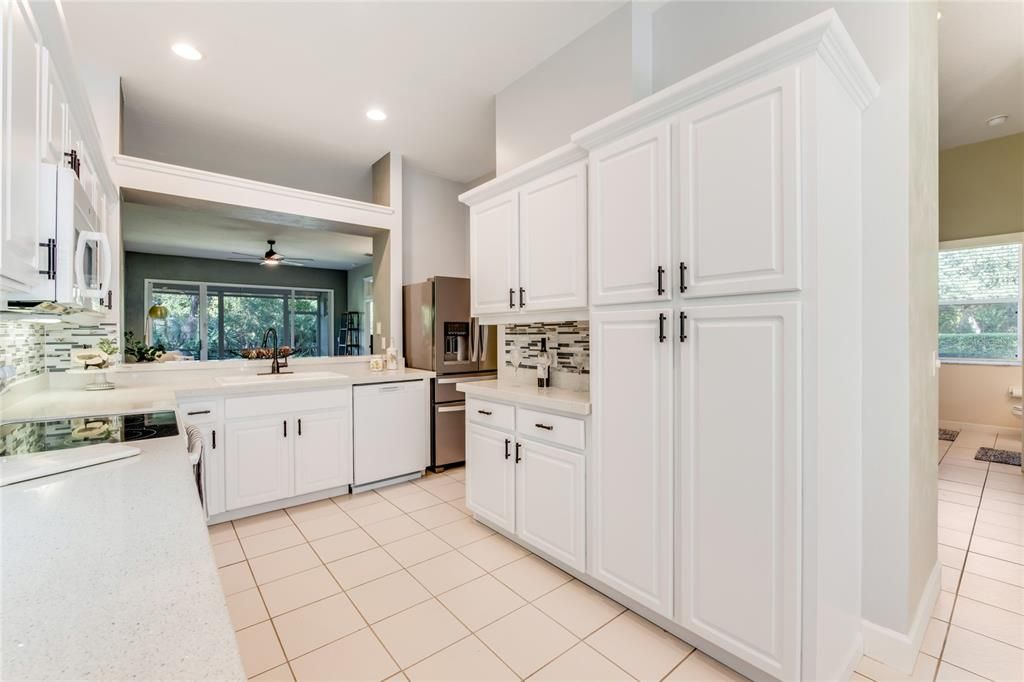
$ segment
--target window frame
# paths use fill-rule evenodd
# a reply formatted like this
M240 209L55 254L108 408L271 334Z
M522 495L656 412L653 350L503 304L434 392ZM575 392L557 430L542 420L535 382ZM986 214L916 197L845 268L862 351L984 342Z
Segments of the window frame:
M212 282L189 280L179 280L159 278L145 278L142 317L146 319L153 300L153 285L182 285L199 286L199 329L200 357L197 361L210 362L208 333L209 329L208 288L264 289L286 294L286 301L295 298L296 292L316 292L327 296L326 310L327 328L323 343L326 353L317 357L334 357L335 351L333 346L334 320L334 291L328 288L244 284L224 282ZM286 304L284 314L284 323L288 328L288 336L294 340L294 315L289 314L289 308ZM146 344L152 344L152 327L146 324ZM235 359L222 359L218 361L228 361ZM283 339L281 345L287 345Z
M1017 359L955 358L940 357L938 353L937 335L935 355L941 364L960 365L1015 366L1021 366L1024 359L1024 232L1002 234L955 240L939 241L938 252L1014 244L1020 245L1019 278L1018 297L1016 302L1018 307L1017 324ZM964 302L950 301L943 302L936 300L937 310L942 304L953 305L960 303L977 303L977 301ZM1010 301L994 299L988 303L1008 302ZM938 290L938 269L937 271L937 292Z

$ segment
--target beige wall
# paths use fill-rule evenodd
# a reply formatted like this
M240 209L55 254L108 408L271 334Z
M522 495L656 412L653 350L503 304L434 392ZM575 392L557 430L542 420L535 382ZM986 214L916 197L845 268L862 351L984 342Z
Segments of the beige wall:
M1020 386L1022 381L1020 366L949 364L944 364L940 370L939 397L940 420L944 422L959 422L1015 428L1020 428L1020 420L1011 414L1011 406L1020 402L1009 397L1008 388Z
M1024 132L978 143L943 150L939 155L940 213L940 238L944 241L1024 231Z

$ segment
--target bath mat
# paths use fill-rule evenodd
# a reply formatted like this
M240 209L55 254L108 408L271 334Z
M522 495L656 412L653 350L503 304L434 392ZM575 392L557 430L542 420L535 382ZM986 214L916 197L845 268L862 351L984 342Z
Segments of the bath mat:
M938 439L946 441L955 441L960 431L956 430L939 428L938 430L939 434Z
M992 462L1016 466L1021 466L1021 453L1013 451L997 449L985 447L980 447L975 456L976 460Z

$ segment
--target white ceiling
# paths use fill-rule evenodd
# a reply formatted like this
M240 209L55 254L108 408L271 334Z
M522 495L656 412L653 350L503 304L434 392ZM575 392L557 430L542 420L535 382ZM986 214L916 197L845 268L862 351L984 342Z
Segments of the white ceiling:
M944 148L977 142L1024 131L1024 1L961 0L939 3L942 18L939 24L939 112L940 146ZM985 120L998 114L1009 114L1009 120L1001 126L988 127Z
M306 267L346 270L372 261L372 237L278 224L262 220L238 218L231 208L210 204L202 208L183 207L172 202L136 203L128 201L122 205L122 224L125 251L215 259L236 259L235 252L260 256L268 249L266 239L276 239L275 250L287 258L311 258Z
M462 183L494 171L494 95L609 14L623 2L607 2L65 2L64 7L74 47L87 72L121 75L124 84L126 128L145 128L145 147L165 151L164 158L180 158L190 140L196 145L223 144L226 150L269 140L293 153L272 162L298 164L305 159L337 159L339 164L363 168L393 149L421 168ZM193 43L206 57L190 63L172 54L170 44L179 41ZM364 117L371 105L387 111L388 121L376 124Z

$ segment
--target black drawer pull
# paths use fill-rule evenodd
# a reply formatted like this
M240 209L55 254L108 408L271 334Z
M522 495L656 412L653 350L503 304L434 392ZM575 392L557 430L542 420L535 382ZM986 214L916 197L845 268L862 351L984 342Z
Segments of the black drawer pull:
M510 458L509 446L511 442L507 437L504 441L505 445L505 447L504 456L506 460Z
M298 435L301 436L302 434L302 422L301 418L297 418Z
M680 286L680 293L685 293L687 289L685 282L685 275L687 268L684 262L680 262L679 266Z
M283 436L287 438L287 420L283 420L282 425L283 423Z
M206 414L210 414L212 410L199 410L197 411L189 411L187 414L190 416Z
M659 313L659 342L663 343L666 339L665 329L666 315L663 313Z
M680 336L679 338L680 342L685 342L687 338L685 331L685 324L687 317L685 312L680 312Z
M492 411L478 409L478 413L483 415L490 416L493 414Z
M536 423L534 427L542 429L549 431L553 431L554 427L553 425L549 425L541 423Z
M513 288L509 288L509 308L514 310L515 306L514 298L515 292Z
M519 306L520 308L524 307L524 297L525 289L521 287L519 289Z
M665 291L663 281L665 270L663 266L658 266L657 271L657 295L660 296L664 295Z
M216 431L212 429L211 433L212 439L212 449L216 449Z

